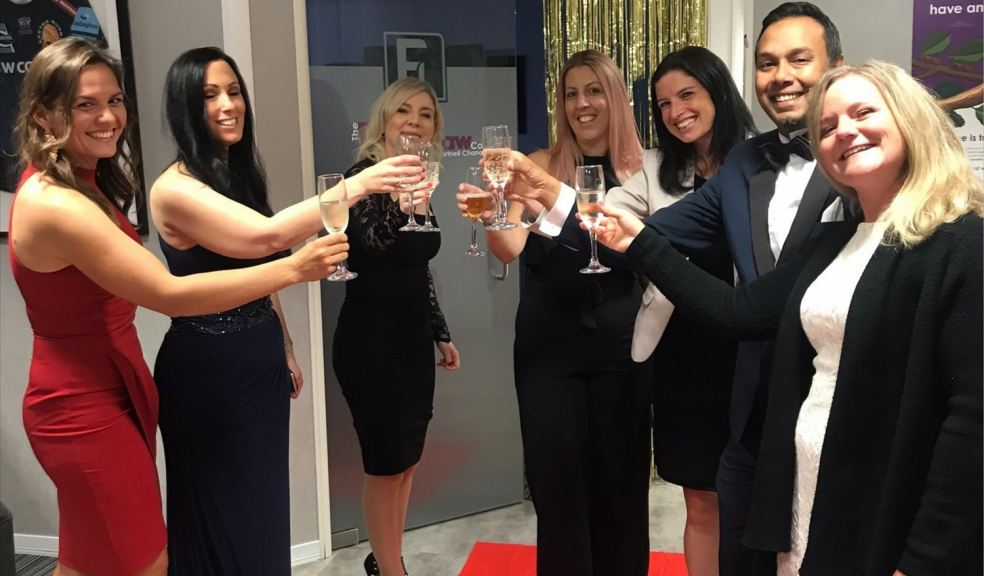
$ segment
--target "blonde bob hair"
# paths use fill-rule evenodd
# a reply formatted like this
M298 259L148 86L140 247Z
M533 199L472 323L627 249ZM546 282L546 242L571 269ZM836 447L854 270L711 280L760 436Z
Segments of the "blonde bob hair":
M905 159L900 176L901 188L877 220L889 224L886 238L895 238L905 247L915 246L932 235L938 227L969 213L984 215L984 186L971 168L966 154L947 117L926 88L897 65L871 59L861 65L837 67L829 70L812 90L807 115L811 146L818 151L823 100L829 88L838 81L850 76L866 79L878 89L897 126L905 146ZM857 191L838 182L820 162L820 167L829 180L843 193L856 201Z
M379 162L387 157L385 138L385 129L387 120L392 116L407 99L421 92L426 92L432 99L434 106L434 133L431 141L438 149L439 155L443 147L443 138L444 121L435 91L427 82L411 77L405 77L389 85L386 89L375 101L372 106L368 123L364 129L360 146L357 153L358 159L369 158L375 162Z
M583 156L565 112L566 76L572 68L583 66L588 68L597 76L607 100L609 112L608 152L615 173L623 183L642 167L643 150L629 101L627 87L619 69L608 55L596 50L585 50L571 55L560 73L555 95L556 142L550 150L550 171L556 178L569 184L573 182L575 166L582 163Z

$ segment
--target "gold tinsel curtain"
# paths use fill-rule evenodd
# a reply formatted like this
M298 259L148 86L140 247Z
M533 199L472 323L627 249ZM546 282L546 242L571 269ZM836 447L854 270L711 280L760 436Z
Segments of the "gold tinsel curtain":
M706 33L705 0L544 0L544 23L546 78L545 84L551 145L555 140L555 89L560 80L559 74L568 56L584 49L596 49L608 54L623 72L644 145L650 148L654 143L652 124L649 120L650 108L647 82L649 75L666 54L687 45L706 45Z

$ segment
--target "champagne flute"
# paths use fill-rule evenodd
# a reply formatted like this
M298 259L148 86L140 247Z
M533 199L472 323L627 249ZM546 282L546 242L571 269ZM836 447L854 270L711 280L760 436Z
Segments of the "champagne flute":
M418 136L414 135L401 135L399 138L398 149L398 153L402 155L417 155L420 144L420 140ZM416 231L420 228L415 219L413 205L413 195L412 191L407 191L409 211L407 224L397 230L401 231ZM399 187L406 189L411 188L417 184L416 182L410 183L401 178Z
M487 207L491 196L487 190L487 185L483 176L483 168L478 166L467 167L466 184L479 189L476 191L471 189L465 194L467 214L471 223L471 242L464 254L471 256L481 256L485 254L477 244L477 222Z
M591 255L588 265L579 272L585 274L591 274L608 273L610 269L600 263L597 253L597 225L602 212L601 208L606 190L603 169L601 165L576 166L575 173L575 187L577 208L582 220L588 229L590 237Z
M322 221L326 230L329 234L343 232L347 229L349 217L349 210L345 182L342 174L332 173L317 176L317 188L319 204ZM347 269L346 261L342 261L331 275L327 277L327 281L346 281L357 278L358 274Z
M485 229L496 231L513 229L517 226L506 219L506 203L504 197L504 189L509 180L510 176L507 166L511 151L511 139L508 126L502 125L488 126L483 128L483 161L485 173L493 187L496 204L493 221Z
M429 206L430 198L439 183L439 178L441 166L439 148L432 142L420 142L417 153L421 160L425 170L424 181L431 185L431 188L427 198L424 203L425 209L425 223L415 231L422 232L440 232L440 228L432 224L431 219L431 214Z

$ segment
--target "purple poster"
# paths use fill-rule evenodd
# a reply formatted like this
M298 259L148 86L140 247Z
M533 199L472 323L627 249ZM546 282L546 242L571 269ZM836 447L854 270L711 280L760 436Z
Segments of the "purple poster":
M984 4L978 0L914 0L912 59L912 75L935 92L941 104L948 114L977 174L984 179L984 56L982 41L984 34Z

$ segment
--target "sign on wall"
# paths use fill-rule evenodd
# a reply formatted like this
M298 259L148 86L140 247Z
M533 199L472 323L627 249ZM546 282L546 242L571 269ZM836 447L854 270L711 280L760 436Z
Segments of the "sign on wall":
M911 74L935 92L942 107L946 110L965 149L972 166L978 175L984 179L984 66L984 3L979 0L914 0L912 59Z

